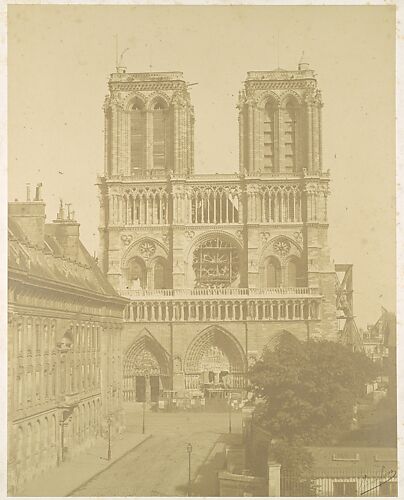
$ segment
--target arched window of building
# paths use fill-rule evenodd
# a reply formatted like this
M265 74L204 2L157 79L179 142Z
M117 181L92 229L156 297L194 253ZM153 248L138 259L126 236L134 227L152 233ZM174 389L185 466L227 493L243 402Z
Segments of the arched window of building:
M154 289L163 289L167 288L167 268L165 259L161 258L160 258L155 261L155 263L153 268L154 280Z
M42 423L43 429L42 436L43 441L42 444L43 448L47 449L49 445L49 426L48 417L45 417L45 418Z
M140 257L136 257L129 260L128 271L128 280L131 285L136 288L146 288L147 283L146 276L146 267L144 262Z
M37 420L35 424L35 428L34 439L35 440L34 449L36 454L39 454L41 449L41 425L39 420Z
M136 100L132 106L130 113L130 143L131 165L131 173L135 173L144 170L145 166L145 138L146 132L144 107L142 102L140 100Z
M26 454L28 460L31 456L32 452L32 427L30 423L29 423L27 427L27 431L26 448Z
M301 263L299 259L295 258L291 258L287 263L286 272L287 287L300 287L304 285L302 283L303 279L302 274Z
M292 173L296 171L296 137L297 107L293 101L289 101L285 106L283 123L284 129L284 171L287 173Z
M153 108L153 169L165 169L166 161L166 129L167 125L166 120L166 108L165 104L162 100L158 100L155 104Z
M49 349L49 328L47 323L44 323L43 326L43 330L44 340L43 345L44 343L44 349L46 353Z
M268 101L264 109L263 116L263 167L265 172L274 172L275 168L274 147L275 116L275 108L272 102Z
M32 320L30 317L27 322L27 347L28 351L31 351L32 347Z
M53 446L56 442L56 419L55 415L52 415L51 424L50 437L50 441Z
M17 379L17 404L18 408L22 407L23 401L23 381L22 376L18 376Z
M22 427L18 427L17 436L17 462L21 463L23 461L24 455L24 435Z
M266 286L269 288L277 288L281 286L281 267L279 262L275 257L271 257L266 260L265 266Z
M17 350L18 354L22 354L23 350L23 324L20 320L17 325Z

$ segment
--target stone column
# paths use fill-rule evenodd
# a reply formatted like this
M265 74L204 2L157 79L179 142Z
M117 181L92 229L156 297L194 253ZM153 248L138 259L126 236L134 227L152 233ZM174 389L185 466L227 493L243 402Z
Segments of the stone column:
M178 105L176 102L174 105L173 115L174 117L173 131L174 153L173 151L174 161L174 172L176 175L179 171L179 110Z
M147 110L146 113L146 170L150 171L153 167L153 113L151 110Z
M240 109L239 116L239 169L240 173L244 171L245 167L244 162L244 116L243 111L244 110Z
M275 462L269 461L268 464L268 497L280 497L280 475L281 465Z
M313 139L312 124L313 117L311 101L310 103L307 103L307 169L308 173L312 173L313 171L313 150L312 143Z
M254 172L254 168L253 159L254 159L253 152L253 137L254 139L253 130L253 107L252 103L249 103L248 106L248 172L250 175Z
M313 109L313 153L312 151L313 157L313 172L318 174L319 170L319 107L317 104Z

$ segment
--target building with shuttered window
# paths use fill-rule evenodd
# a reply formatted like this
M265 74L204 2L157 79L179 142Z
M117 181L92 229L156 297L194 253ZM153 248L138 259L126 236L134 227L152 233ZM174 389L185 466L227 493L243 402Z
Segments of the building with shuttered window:
M113 434L123 427L121 351L122 313L127 301L117 295L79 239L79 225L72 212L61 205L56 219L51 223L45 223L45 206L38 187L34 200L16 201L9 203L8 264L8 492L14 496L32 479L44 471L69 459L93 444L97 438L105 434L109 419Z

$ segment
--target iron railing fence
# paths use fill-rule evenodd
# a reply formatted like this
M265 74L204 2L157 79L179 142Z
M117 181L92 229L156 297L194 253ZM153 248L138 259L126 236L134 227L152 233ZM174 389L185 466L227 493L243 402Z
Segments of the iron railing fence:
M354 467L350 469L338 469L297 476L286 471L281 472L280 492L281 496L302 497L314 496L321 497L331 496L332 497L340 496L359 497L394 497L398 496L398 478L396 468L389 469L385 467L363 470L359 470Z

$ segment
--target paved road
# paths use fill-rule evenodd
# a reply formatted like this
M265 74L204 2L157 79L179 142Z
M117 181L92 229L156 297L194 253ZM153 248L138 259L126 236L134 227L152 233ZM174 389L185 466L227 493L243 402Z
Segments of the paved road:
M192 444L191 466L192 496L217 496L217 472L223 465L223 452L225 444L235 438L234 434L240 431L241 415L233 412L232 419L233 436L228 436L228 415L224 413L146 413L146 432L151 433L152 437L114 464L108 469L74 492L73 496L187 496L188 476L188 458L186 447L188 442ZM128 414L127 423L128 430L141 429L141 412Z

